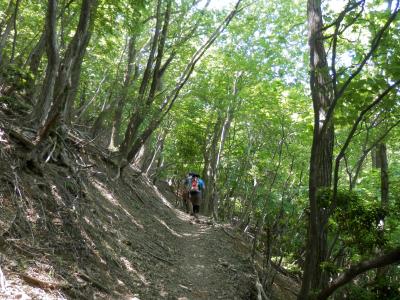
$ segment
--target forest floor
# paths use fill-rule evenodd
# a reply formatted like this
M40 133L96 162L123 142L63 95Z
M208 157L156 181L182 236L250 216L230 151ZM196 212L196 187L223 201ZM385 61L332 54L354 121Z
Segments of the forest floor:
M212 299L257 299L255 267L250 258L250 248L247 241L229 225L218 224L205 217L196 220L177 208L180 201L166 184L153 185L147 178L131 167L127 168L119 179L115 179L115 170L109 160L104 158L109 154L76 131L70 131L61 146L53 139L46 164L32 165L26 161L30 131L18 126L18 116L0 115L0 299ZM272 299L294 299L298 287L296 281L279 273L275 281Z

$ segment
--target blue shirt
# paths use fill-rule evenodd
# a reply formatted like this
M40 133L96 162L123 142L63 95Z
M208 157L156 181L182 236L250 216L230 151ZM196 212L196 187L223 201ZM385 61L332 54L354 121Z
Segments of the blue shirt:
M205 186L204 182L200 177L198 181L199 189L202 190L203 190Z

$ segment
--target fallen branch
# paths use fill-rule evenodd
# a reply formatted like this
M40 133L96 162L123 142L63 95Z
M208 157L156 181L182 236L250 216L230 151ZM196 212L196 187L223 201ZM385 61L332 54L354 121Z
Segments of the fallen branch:
M20 277L24 280L29 284L32 285L37 286L43 289L51 289L68 288L71 286L70 285L66 283L49 282L35 278L26 274L20 274Z

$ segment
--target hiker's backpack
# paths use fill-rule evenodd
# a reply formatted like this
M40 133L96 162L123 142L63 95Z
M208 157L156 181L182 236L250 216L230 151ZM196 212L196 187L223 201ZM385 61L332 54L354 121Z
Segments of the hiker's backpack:
M199 192L199 181L197 177L192 177L191 179L191 183L190 192Z

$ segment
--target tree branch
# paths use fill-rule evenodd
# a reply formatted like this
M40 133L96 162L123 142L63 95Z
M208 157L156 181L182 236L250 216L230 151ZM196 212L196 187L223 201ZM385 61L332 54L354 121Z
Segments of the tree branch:
M330 120L332 119L334 110L338 101L354 78L361 72L367 62L378 47L382 38L384 34L396 17L399 11L399 0L397 0L396 6L394 12L390 16L384 25L374 38L370 49L356 69L349 77L344 83L339 91L338 91L333 100L326 115L326 118L322 128L321 133L328 129L328 124L330 124Z
M334 176L333 185L334 183L333 190L333 199L332 204L334 207L337 192L337 188L339 177L339 168L340 162L344 155L344 154L348 147L357 129L359 124L363 119L366 113L367 113L373 108L381 102L389 93L393 89L400 84L400 80L397 81L388 87L370 104L360 113L348 135L344 144L340 151L335 160Z
M317 299L320 300L326 299L337 289L342 286L346 284L359 275L371 269L383 267L400 261L400 247L388 253L369 260L363 261L355 265L351 266L348 270L343 273L330 284L327 288L323 290L318 294Z

